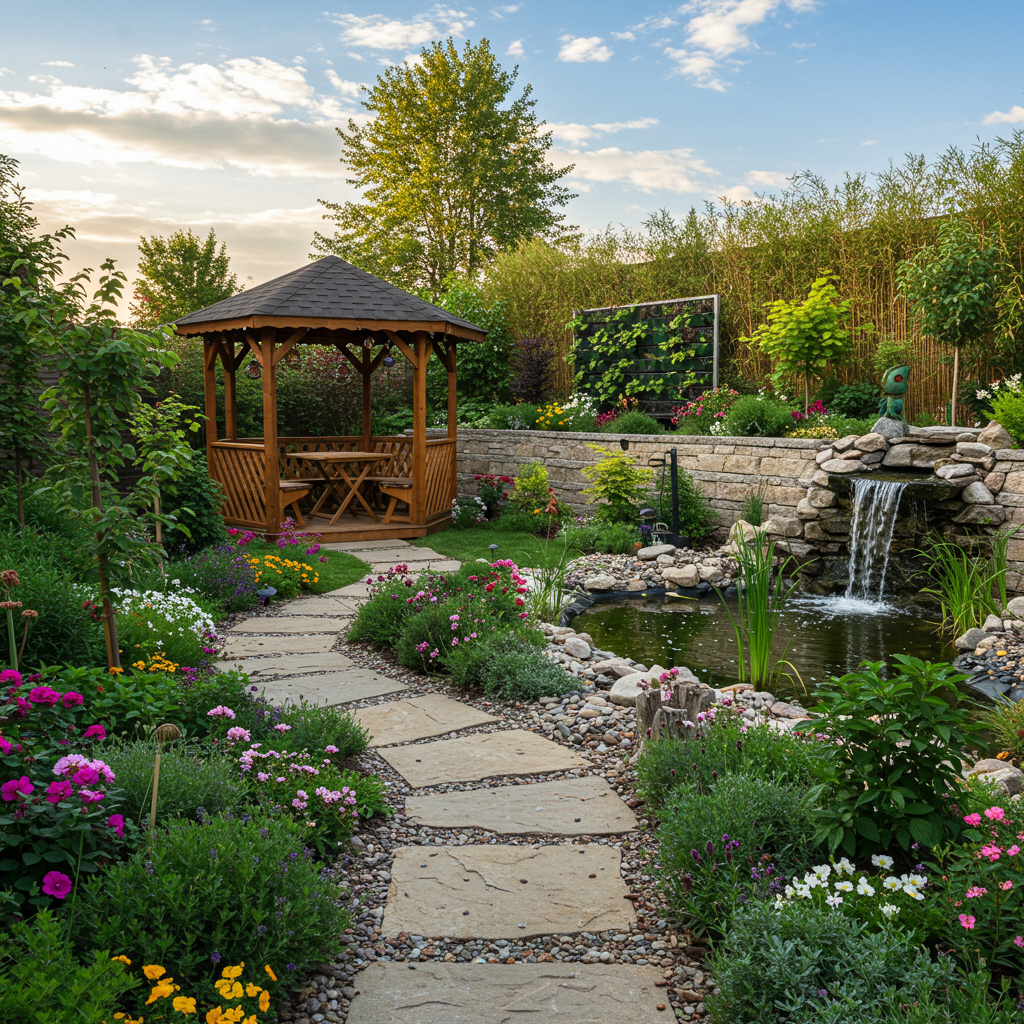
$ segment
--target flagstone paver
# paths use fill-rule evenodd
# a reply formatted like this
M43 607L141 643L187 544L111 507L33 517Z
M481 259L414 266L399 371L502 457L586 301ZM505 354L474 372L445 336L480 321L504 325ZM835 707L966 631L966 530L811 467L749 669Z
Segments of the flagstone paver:
M471 706L438 694L426 694L422 696L378 705L355 712L355 716L363 727L367 729L373 738L370 745L376 747L431 737L500 720L496 717Z
M325 542L320 545L322 549L343 551L355 553L359 551L386 548L412 547L408 542L401 539L383 539L374 541Z
M527 785L490 787L422 796L409 796L404 806L409 824L443 829L476 828L503 834L600 835L630 832L638 826L636 817L610 785L603 778L589 776Z
M274 611L279 614L300 615L324 615L345 616L353 614L357 609L357 602L352 598L332 597L324 595L307 598L300 598L274 605Z
M620 876L621 852L599 844L530 846L489 844L438 848L416 847L396 849L381 932L390 938L404 932L430 937L501 939L521 939L554 933L628 929L637 919L631 902L625 899L628 889Z
M242 633L229 633L227 643L222 653L223 658L228 659L281 654L309 654L324 653L330 651L337 641L337 633L315 633L291 635L283 634L272 636L251 635Z
M292 676L274 678L266 681L263 691L268 700L282 703L289 701L296 704L302 701L324 707L352 702L408 689L405 684L368 669L352 668L345 671L296 677Z
M529 732L517 729L498 732L476 734L458 738L408 746L382 748L380 753L415 789L455 782L474 781L490 777L508 775L528 775L588 767L588 762L578 754L560 745Z
M660 975L654 968L622 965L536 964L501 965L424 963L412 970L404 963L374 963L357 976L357 994L348 1012L348 1024L509 1024L513 1021L529 1021L538 1024L664 1024L667 1015L656 1008L664 998L654 986Z
M365 582L357 582L341 588L328 592L327 596L334 596L351 597L359 599L369 596L369 588Z
M328 651L324 653L300 654L286 654L276 657L234 658L225 662L230 668L246 673L258 681L281 676L305 675L311 673L336 671L354 667L353 660L338 652Z
M302 615L284 615L280 616L251 617L230 628L228 633L278 633L285 634L337 632L348 625L349 618Z

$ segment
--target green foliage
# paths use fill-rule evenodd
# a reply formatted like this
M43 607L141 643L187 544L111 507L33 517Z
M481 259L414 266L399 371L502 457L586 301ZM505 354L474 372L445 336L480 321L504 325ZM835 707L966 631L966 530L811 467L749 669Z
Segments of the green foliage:
M523 637L514 635L493 636L484 643L477 645L461 645L446 658L446 666L454 682L462 685L477 686L487 694L511 701L532 702L543 696L557 696L578 688L579 683L558 664L552 662L535 647L525 642Z
M724 419L731 405L742 392L720 384L718 388L706 391L697 398L689 401L675 408L672 423L677 433L687 435L703 435L722 432Z
M880 389L878 384L867 381L859 381L839 387L830 402L825 403L829 413L854 418L876 418L880 401Z
M637 410L631 410L624 413L611 422L600 427L599 431L604 433L627 434L656 435L665 434L665 428L654 418Z
M245 703L240 710L236 709L236 719L225 723L219 731L223 733L231 724L241 724L250 730L253 741L271 745L280 751L299 751L322 752L328 746L336 747L338 757L350 757L366 749L370 736L350 714L338 707L320 707L302 700L297 703L289 702L282 707L273 707L263 698ZM285 731L279 731L276 726L288 726Z
M572 169L555 170L545 159L553 137L540 129L528 85L519 98L508 100L519 72L502 70L485 39L474 45L467 41L461 55L451 38L422 49L418 61L389 66L369 89L361 105L373 116L362 125L349 118L348 130L337 129L349 183L364 193L366 202L333 203L321 200L338 229L330 239L317 231L312 245L320 253L334 253L380 277L405 288L425 286L437 291L451 274L473 278L496 252L515 247L520 240L557 231L564 217L554 211L574 197L556 182Z
M821 684L816 691L829 733L843 742L834 749L840 785L819 811L818 838L852 856L889 850L895 843L905 854L913 842L929 848L958 835L963 825L952 801L960 783L956 767L970 738L982 728L963 704L956 684L965 678L950 666L896 654L891 679L884 678L885 663L862 662L859 670Z
M990 420L998 422L1006 429L1013 439L1015 446L1024 446L1024 395L1021 391L1019 386L1015 389L1008 388L994 393L990 401L992 412L989 416Z
M157 820L162 823L175 816L195 820L198 807L213 815L238 811L249 799L248 786L239 777L238 764L209 748L166 743L162 750L157 812ZM120 808L125 818L141 825L149 816L156 747L154 739L107 743L101 755L114 771L121 794Z
M333 958L340 936L351 920L346 910L336 905L345 895L305 853L302 829L289 819L215 817L199 822L174 821L156 830L149 841L124 861L112 863L104 874L82 888L74 932L79 945L108 946L137 962L161 964L182 986L218 1002L211 983L220 972L215 963L236 964L243 961L271 965L280 978L303 977L315 965Z
M491 429L514 430L534 429L539 415L539 407L525 403L519 403L514 405L497 405L489 412L487 426Z
M725 419L723 433L727 436L747 436L776 437L781 436L794 423L787 403L769 397L748 395L737 398L730 407Z
M649 486L653 480L653 470L636 465L636 457L595 444L588 444L589 448L601 454L597 462L583 468L582 473L591 485L582 492L598 505L593 516L598 522L623 523L637 522L639 512L645 502L650 500Z
M940 599L944 624L959 636L971 628L980 628L989 613L999 613L1000 608L990 595L996 575L994 568L984 559L974 555L958 545L933 536L925 551L919 552L927 557L929 575L934 586L923 588L923 592L933 594Z
M176 523L164 533L164 547L172 558L184 553L193 553L227 541L227 534L220 512L223 502L223 492L220 484L209 477L204 450L196 450L192 453L190 461L176 481L173 492L165 493L161 496L162 508L165 515L175 517Z
M911 360L913 352L913 343L908 339L899 340L891 333L877 340L875 348L872 354L872 367L874 371L874 376L880 381L890 367L908 364Z
M1001 751L1007 751L1011 759L1024 759L1024 702L1014 702L1003 697L996 700L991 707L987 709L983 717L983 721L992 734Z
M679 469L677 473L677 491L680 533L695 542L701 540L710 533L714 526L716 516L709 500L689 472ZM658 510L659 520L671 524L672 520L672 511L670 477L663 468L660 478L655 505Z
M761 778L733 775L720 780L709 794L683 785L671 792L662 808L658 836L661 846L659 883L674 910L686 918L688 927L698 934L721 935L728 929L730 918L740 905L751 900L774 898L771 880L786 876L797 863L815 851L812 802L807 792Z
M403 573L388 580L385 586L369 599L360 604L349 629L347 639L351 642L368 642L385 647L395 647L401 638L407 620L414 612L413 606L405 600L416 591L410 589L414 578ZM408 578L409 584L404 583Z
M119 961L112 961L109 950L93 950L79 959L69 946L63 921L48 910L42 910L34 918L13 923L9 935L0 934L0 971L5 979L0 988L0 1020L6 1024L91 1024L103 1020L113 1021L113 1014L118 1011L122 997L138 984Z
M755 330L751 338L740 338L740 342L758 346L772 358L777 376L803 378L807 394L812 376L819 376L827 365L837 366L848 358L853 345L853 334L843 325L850 315L852 300L841 300L833 282L839 278L829 272L814 281L804 302L790 302L782 299L766 304L767 321ZM871 330L871 325L864 325L861 330Z
M827 753L820 742L781 734L765 725L744 729L745 723L734 716L719 714L698 724L694 742L660 738L646 742L636 765L637 789L642 798L656 810L664 805L673 790L682 785L703 793L710 793L718 781L737 774L754 779L772 780L781 785L808 788L831 777L832 770Z
M758 485L752 485L748 493L744 498L741 508L740 519L755 527L763 525L767 493L767 485L762 483Z
M564 531L567 545L571 549L584 553L594 553L625 554L633 552L635 543L639 540L639 531L634 524L593 521L569 526Z
M513 511L532 513L538 507L542 508L547 505L551 491L548 482L548 471L541 462L531 462L522 465L513 481L513 489L509 492L508 499Z
M457 529L466 529L474 527L486 522L486 507L481 499L475 496L467 496L454 499L452 506L452 528Z
M712 1024L823 1024L896 1024L909 1020L947 1024L975 1019L970 1017L908 1018L902 1010L951 992L957 981L955 964L946 956L933 963L907 932L893 926L876 932L837 911L822 913L805 904L787 905L782 911L762 902L737 911L723 947L713 953L707 965L721 993L709 1000L708 1008Z
M176 319L229 297L239 291L236 275L229 270L230 261L223 241L218 248L213 228L203 240L190 229L176 231L167 238L156 236L140 238L139 247L140 257L138 266L141 277L135 281L133 301L130 307L135 327L154 327L170 323Z
M167 567L168 579L180 581L182 587L194 590L217 605L224 614L253 608L258 600L256 592L258 588L255 570L238 546L226 544L218 547L207 547L190 556Z

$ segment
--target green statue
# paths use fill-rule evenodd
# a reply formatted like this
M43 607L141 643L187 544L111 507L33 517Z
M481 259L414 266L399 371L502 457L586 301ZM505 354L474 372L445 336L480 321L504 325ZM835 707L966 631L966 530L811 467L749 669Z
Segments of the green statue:
M879 409L879 417L904 421L903 411L904 405L902 397L896 397L906 394L908 389L909 365L892 367L885 373L882 382L883 397Z

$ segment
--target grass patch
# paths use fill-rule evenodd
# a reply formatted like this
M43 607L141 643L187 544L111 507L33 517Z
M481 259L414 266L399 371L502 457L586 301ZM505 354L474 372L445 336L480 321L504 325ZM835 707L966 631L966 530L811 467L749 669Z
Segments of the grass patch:
M445 556L466 563L478 558L495 559L510 559L521 567L541 566L557 560L563 545L561 538L549 541L524 531L502 530L498 524L446 530L410 541L411 545L430 548ZM498 544L497 551L492 553L489 549L489 544Z
M347 552L334 550L321 549L318 555L308 556L303 553L304 545L290 545L281 550L277 545L253 541L241 550L245 553L259 556L270 554L297 561L302 561L312 566L319 575L319 582L310 588L309 593L322 594L341 588L362 580L372 572L371 566ZM328 560L325 564L318 560L320 555L326 556Z

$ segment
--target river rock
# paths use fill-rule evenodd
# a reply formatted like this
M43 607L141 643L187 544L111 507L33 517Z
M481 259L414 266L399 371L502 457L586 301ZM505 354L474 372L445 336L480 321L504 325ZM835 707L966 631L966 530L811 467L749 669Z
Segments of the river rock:
M948 463L939 467L935 471L937 476L946 480L951 480L956 478L970 475L974 472L973 468L970 464L960 463Z
M956 445L956 454L971 459L976 459L981 460L986 459L992 455L992 450L990 446L984 443L970 442L958 442Z
M830 490L824 489L811 488L808 492L807 499L812 506L819 509L829 508L838 504L838 496Z
M1002 505L996 504L990 505L965 505L964 510L956 515L951 522L958 524L998 526L1006 520L1006 512Z
M1024 596L1018 596L1009 600L1007 604L1007 610L1014 619L1024 619Z
M888 443L883 435L872 432L858 438L855 443L855 447L862 452L868 452L885 451L888 447Z
M983 630L976 628L972 628L954 641L954 645L957 650L961 652L973 651L982 640L986 639L988 635Z
M962 493L961 498L965 503L975 505L989 505L994 504L994 497L987 487L979 481L977 481L968 485Z
M651 561L656 559L661 555L667 555L671 556L675 554L676 548L670 544L660 544L642 548L636 552L636 557L642 561Z
M1000 616L990 613L981 627L984 632L1001 632L1003 629L1003 623Z
M985 478L983 482L993 494L997 494L1003 488L1006 478L1006 474L1002 472L990 472Z
M837 441L833 442L832 447L836 453L843 453L853 447L857 439L857 435L848 435Z
M609 574L600 574L585 579L583 583L583 588L588 591L611 591L616 587L617 583L616 578Z
M861 471L863 467L860 462L859 457L855 459L850 459L838 458L830 460L822 464L822 470L827 473L849 474Z
M904 420L888 418L883 416L876 421L870 432L870 433L879 435L887 440L905 437L910 434L910 429L908 424Z
M564 643L564 650L567 655L580 661L589 660L592 652L589 644L584 640L578 636L569 636Z
M623 706L635 706L639 693L660 685L659 678L666 670L659 665L655 665L649 670L642 672L635 672L619 679L613 684L608 696L611 703Z
M871 466L880 464L884 458L885 452L881 450L861 454L861 463L866 466Z
M977 438L978 443L987 445L993 449L1008 449L1013 447L1013 441L1010 435L998 421L993 420L981 431Z
M815 463L820 466L825 462L828 461L834 457L834 449L830 446L823 449L815 455Z
M998 785L1008 797L1012 797L1024 792L1024 773L1018 768L1005 762L997 762L1001 767L989 771L979 772L977 764L971 771L970 776L991 784Z
M685 566L662 569L662 576L665 581L676 586L685 587L696 587L700 581L700 575L695 565L691 564Z
M814 519L818 517L819 511L810 504L809 500L805 497L798 502L796 509L797 515L802 519Z

